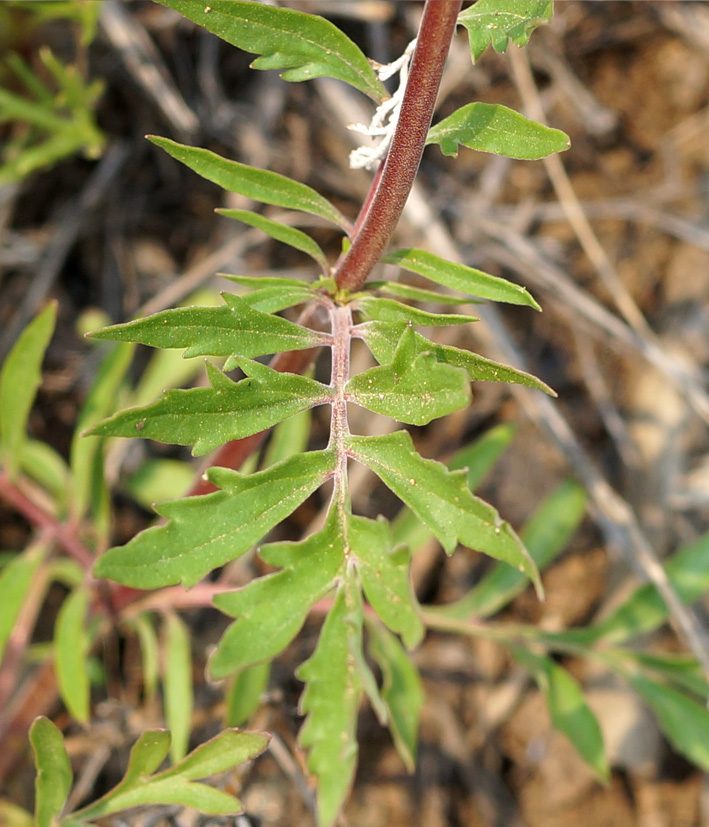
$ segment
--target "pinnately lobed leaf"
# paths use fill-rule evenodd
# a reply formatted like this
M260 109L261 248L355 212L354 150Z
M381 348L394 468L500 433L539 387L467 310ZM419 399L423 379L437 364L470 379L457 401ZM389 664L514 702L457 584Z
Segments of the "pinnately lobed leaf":
M158 0L231 44L249 52L261 55L252 64L252 68L283 70L281 77L288 81L302 81L324 76L339 79L355 87L379 103L390 96L378 79L369 61L356 45L340 29L324 18L299 11L237 0L213 0L209 4L187 0Z
M432 352L417 352L414 329L407 325L401 338L391 364L373 368L350 379L345 389L349 399L372 411L389 416L407 424L424 425L432 420L468 406L471 397L469 379L465 370L438 361Z
M350 229L350 223L342 213L321 195L306 185L274 172L249 166L222 157L206 149L183 145L169 139L156 136L147 136L149 140L202 177L229 191L243 195L256 201L316 215L335 224L346 232Z
M457 22L467 28L473 62L477 61L489 44L498 52L505 52L511 40L517 47L526 45L534 29L550 20L553 13L553 0L478 0L478 2L461 12Z
M449 472L441 463L421 457L416 451L410 436L405 430L388 435L372 437L351 436L348 440L350 455L373 470L382 480L435 534L448 554L453 552L458 542L510 564L527 574L533 582L538 593L542 593L538 570L510 525L501 520L494 508L475 497L466 486L464 471Z
M108 327L89 334L92 338L135 342L160 348L186 348L185 357L204 356L226 356L237 355L251 358L284 350L297 350L310 348L322 343L322 336L308 329L280 317L254 309L244 299L225 292L222 296L226 306L214 307L187 307L163 311L141 319Z
M297 455L260 472L248 475L215 466L208 473L209 479L222 490L206 495L168 502L158 507L157 512L168 519L167 524L150 528L140 533L124 546L109 549L98 561L94 569L96 576L113 579L123 584L146 589L181 583L187 586L193 585L211 570L241 556L290 513L328 478L334 469L335 457L331 451L318 451Z
M459 144L468 148L520 160L537 160L568 149L571 141L564 132L533 121L505 106L480 102L475 102L463 106L431 128L427 137L426 144L438 143L444 155L457 157Z
M246 379L235 383L207 361L206 368L212 387L167 391L157 402L143 407L129 409L96 426L90 433L106 436L134 437L138 436L163 442L184 445L194 445L193 455L201 455L231 440L239 439L266 429L294 414L327 401L331 394L327 387L316 381L299 375L279 372L265 365L236 357L237 361L247 375Z

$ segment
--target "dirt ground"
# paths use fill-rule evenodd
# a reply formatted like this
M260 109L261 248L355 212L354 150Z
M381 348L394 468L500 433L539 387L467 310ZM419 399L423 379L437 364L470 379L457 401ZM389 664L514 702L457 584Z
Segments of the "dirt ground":
M503 103L568 132L573 146L555 163L515 162L465 150L454 160L429 147L399 232L400 246L418 245L526 284L542 305L544 314L508 309L483 318L483 329L447 340L474 347L493 359L520 360L559 393L554 402L585 454L574 464L562 450L563 432L536 395L479 382L471 410L414 433L426 456L447 456L498 422L517 423L516 442L486 479L480 493L517 526L561 480L579 475L586 458L632 509L660 557L709 529L709 403L705 402L709 346L709 2L560 0L552 24L536 33L526 53L487 54L472 69L464 30L457 33L439 103L440 116L473 99ZM215 206L245 207L169 159L144 140L145 133L161 134L302 180L319 190L354 218L370 177L346 166L353 139L345 124L369 118L360 97L327 83L285 84L274 74L248 71L248 58L163 9L141 1L117 4L133 37L146 34L154 45L168 95L155 89L109 31L118 23L108 17L90 53L92 71L107 80L98 118L110 141L100 161L73 159L0 192L0 339L2 349L49 296L59 300L59 327L48 354L47 377L31 420L32 433L67 455L77 410L96 367L95 355L75 331L80 314L97 307L115 321L181 300L199 287L226 288L214 273L284 274L304 268L304 261L213 213ZM431 634L415 654L427 690L417 772L410 777L370 710L362 712L360 769L342 824L375 827L696 827L709 824L709 786L703 774L672 752L649 713L632 693L586 660L564 662L585 687L604 730L614 770L607 787L596 781L563 736L551 729L543 698L496 644ZM638 565L621 545L611 545L610 516L594 507L562 557L545 575L546 603L525 592L498 619L558 629L586 624L603 613L638 579ZM249 822L266 826L314 825L303 756L296 743L299 685L292 673L313 645L317 627L308 628L275 667L266 702L249 725L275 732L274 747L237 779ZM159 722L156 710L142 706L135 654L127 649L109 681L119 695L96 697L95 729L67 729L74 765L80 773L107 732L129 744L142 727ZM288 5L328 14L381 63L395 58L413 36L420 5L415 2L303 2ZM419 596L434 604L458 598L479 573L478 561L463 552L448 561L434 548L423 552L414 567ZM224 710L221 691L201 681L206 653L224 626L207 610L186 615L194 627L199 707L194 731L212 732ZM122 494L117 501L116 540L147 524L150 516ZM30 757L25 753L6 774L7 792L29 807ZM19 549L28 535L27 525L1 505L0 548ZM63 727L69 721L49 694L28 702L27 716L50 712ZM361 477L354 504L366 512L380 502L373 478ZM124 748L96 771L98 790L114 781ZM667 628L646 645L679 651L683 646ZM317 504L298 512L290 529L307 532ZM333 259L336 234L319 226L314 234ZM60 51L68 33L55 26L40 35ZM200 823L183 812L178 824ZM382 428L377 418L359 428ZM131 824L157 823L139 815Z

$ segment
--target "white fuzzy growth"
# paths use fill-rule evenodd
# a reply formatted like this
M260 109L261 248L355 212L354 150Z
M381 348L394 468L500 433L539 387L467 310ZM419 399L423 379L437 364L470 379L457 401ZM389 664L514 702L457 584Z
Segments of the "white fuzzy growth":
M350 168L373 170L386 155L396 127L407 81L410 59L416 44L415 38L399 58L391 63L379 66L377 72L380 80L384 81L399 73L399 84L394 94L376 109L369 126L359 123L347 126L351 130L372 137L381 138L375 146L369 147L362 146L352 151L349 157Z

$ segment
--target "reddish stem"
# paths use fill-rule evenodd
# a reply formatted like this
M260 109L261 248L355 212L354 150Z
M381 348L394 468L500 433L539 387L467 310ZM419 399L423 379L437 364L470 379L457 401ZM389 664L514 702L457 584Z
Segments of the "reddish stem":
M360 289L379 260L399 220L417 173L431 121L442 74L462 0L427 0L421 22L397 125L378 184L375 176L376 190L370 204L365 202L365 215L358 218L356 225L359 229L350 248L338 261L334 273L338 287L354 291Z
M95 558L83 543L63 524L54 517L43 510L24 494L10 479L6 472L0 471L0 496L20 513L24 515L31 524L39 528L45 529L64 549L71 556L87 571L91 569Z

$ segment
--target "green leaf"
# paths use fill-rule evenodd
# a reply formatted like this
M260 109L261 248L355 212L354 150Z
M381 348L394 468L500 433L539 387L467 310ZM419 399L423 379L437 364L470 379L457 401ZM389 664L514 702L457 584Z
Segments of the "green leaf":
M114 407L116 398L132 360L134 348L128 345L113 348L103 360L79 415L71 447L70 464L72 476L71 497L71 507L73 516L78 519L84 516L91 505L98 502L104 484L102 462L102 439L83 436L85 431L109 414ZM99 480L96 473L101 471Z
M384 262L397 265L416 273L436 283L461 292L484 299L531 307L537 310L541 310L539 305L524 287L476 269L447 260L427 251L411 248L394 251L383 258Z
M185 357L239 355L249 358L277 352L310 348L322 343L322 336L285 319L251 308L245 300L232 294L221 294L226 306L178 308L159 312L145 318L109 327L90 334L92 338L135 342L161 348L186 348Z
M57 727L46 717L37 717L29 730L29 738L34 753L37 772L35 783L35 827L52 827L63 808L72 783L72 771L61 733Z
M467 298L460 298L430 290L419 288L401 282L371 281L367 283L368 289L374 290L397 297L414 301L435 303L443 305L456 305L467 304L472 301Z
M165 720L171 732L170 756L173 763L180 761L187 753L191 728L191 720L193 704L192 673L192 661L189 630L183 621L173 612L166 614L165 639L165 655L163 677Z
M566 482L557 488L538 508L521 533L522 541L541 572L563 551L584 517L586 504L586 497L583 489L574 482ZM473 616L486 617L496 613L527 587L527 579L509 566L499 564L494 566L464 598L447 606L431 607L432 611L439 612L445 616L463 619Z
M263 462L263 467L267 467L307 450L311 429L312 416L310 408L287 419L275 426L267 446Z
M166 525L152 527L140 533L124 546L111 549L100 558L95 567L95 576L113 579L126 585L147 589L180 583L190 587L212 569L241 556L290 513L327 479L334 466L334 455L327 450L298 455L265 470L248 476L227 469L214 467L208 471L209 479L223 490L207 495L164 503L155 510L169 520Z
M430 128L425 144L439 144L443 155L457 157L459 144L471 149L522 160L537 160L568 149L570 145L569 137L563 132L534 121L503 105L475 102L463 106Z
M628 659L642 667L643 671L649 673L651 677L658 676L666 682L687 690L701 699L709 698L709 684L701 666L692 655L682 653L676 654L656 654L637 650L621 649L616 649L615 654Z
M146 509L150 509L154 503L181 497L189 490L194 481L195 473L194 469L189 463L180 460L162 459L145 459L136 471L125 480L126 489L135 500Z
M0 823L5 827L34 827L35 821L32 814L8 800L0 799Z
M206 368L212 387L167 391L156 403L122 412L95 427L90 433L106 436L134 437L138 436L163 442L194 446L193 455L202 455L231 440L240 439L266 429L294 414L327 401L332 396L328 388L315 380L294 374L280 372L251 360L237 359L238 364L249 378L234 382L207 361Z
M439 362L433 353L418 350L413 327L407 326L403 332L391 364L373 368L355 376L347 384L345 390L350 400L374 412L390 416L402 422L424 426L432 420L468 406L471 398L468 374L465 370Z
M68 466L61 455L46 443L38 440L27 439L22 447L20 464L23 472L46 490L52 496L58 513L64 513L69 489L70 473Z
M413 773L415 769L420 715L424 700L424 694L421 678L411 658L403 648L396 637L378 623L368 620L369 644L370 653L382 672L383 677L382 696L389 712L389 727L397 750L408 771Z
M429 352L435 356L437 361L465 369L471 381L491 381L518 384L540 390L555 398L556 394L550 387L533 375L485 358L472 352L451 346L437 345L416 332L415 339L417 353ZM401 336L405 329L405 323L367 322L357 327L377 361L382 365L390 364Z
M528 575L541 594L541 584L537 568L519 539L509 524L501 520L494 508L473 496L466 485L464 471L449 472L441 463L423 458L416 452L409 434L403 430L388 435L373 437L349 437L348 448L354 458L371 468L382 480L435 534L448 555L454 551L458 542L510 564Z
M447 465L450 470L466 469L468 487L472 492L512 441L515 431L510 425L501 425L495 427L454 455ZM421 522L415 514L407 508L403 508L392 523L392 536L395 545L405 544L414 552L436 537L425 524Z
M368 296L360 296L353 303L353 307L361 312L366 319L388 322L411 324L425 326L440 326L459 325L477 321L477 318L458 314L435 314L405 305L395 300Z
M321 17L294 10L235 0L214 0L207 6L187 0L158 0L231 44L249 52L262 55L251 63L253 69L268 70L284 70L280 76L287 81L303 81L319 77L333 77L354 86L379 104L390 95L378 79L370 63L354 42L330 22Z
M409 575L410 552L405 548L391 549L391 534L388 522L381 517L376 521L349 515L347 528L350 554L354 560L366 598L379 617L391 631L401 635L407 647L411 648L417 645L423 637L424 628L418 614L418 606Z
M568 671L546 656L534 654L530 650L515 646L511 648L513 655L525 668L529 669L545 697L552 724L567 737L585 762L604 781L609 781L610 771L605 753L601 730L595 715L585 700L581 687Z
M506 51L510 40L518 46L525 46L532 33L538 26L551 20L553 12L553 0L479 0L476 4L464 10L458 17L458 22L468 30L470 45L473 62L477 61L489 44L499 53Z
M140 642L143 690L147 701L151 702L156 698L159 675L159 645L157 636L151 616L144 612L135 617L132 621Z
M13 556L10 561L0 572L0 661L2 661L4 651L31 586L34 576L47 553L45 545L36 545L28 548L24 551Z
M254 713L260 706L262 697L267 688L272 666L269 662L265 662L241 669L233 680L226 695L226 704L225 725L232 727L240 726L247 722Z
M142 733L131 749L128 766L122 780L112 792L114 794L121 790L129 789L144 781L146 777L155 773L166 758L170 749L171 739L171 733L166 730L151 730Z
M593 635L593 639L602 639L616 643L639 635L651 633L664 623L668 616L668 610L653 584L645 584L639 588L609 616L587 631ZM666 563L667 576L680 599L683 603L690 604L700 598L709 588L709 532L696 542L677 551Z
M331 509L323 530L300 542L284 542L265 545L259 555L271 565L280 567L281 571L256 579L240 589L215 596L214 603L222 612L239 619L227 629L210 661L210 673L217 680L245 667L270 660L283 651L299 632L313 604L333 588L335 578L345 563L345 538L335 509Z
M675 689L641 675L629 676L630 683L653 711L657 717L660 727L674 748L698 767L705 771L709 770L709 712L704 704L689 697Z
M64 601L57 617L54 644L55 666L60 694L69 712L81 722L88 722L90 709L90 690L87 661L90 649L89 637L86 628L86 617L91 596L87 588L78 588Z
M153 776L148 776L164 759L170 745L170 734L161 730L144 733L132 750L128 769L122 781L112 790L100 799L74 814L82 820L110 814L132 807L151 804L192 806L207 815L234 814L241 811L241 804L235 797L207 785L193 782L197 779L223 772L260 754L268 744L268 737L257 733L243 733L229 728L198 747L173 767Z
M41 367L45 352L54 331L57 307L56 302L52 302L28 325L19 337L6 358L0 373L0 450L11 479L15 477L20 467L22 450L26 439L27 420L38 388L41 383Z
M183 145L169 139L148 135L148 139L202 177L215 183L227 190L260 202L316 215L335 224L346 232L350 229L350 223L340 211L312 188L274 172L263 170L226 159L208 150Z
M250 226L258 228L274 239L290 246L308 255L318 263L326 276L329 271L329 264L327 258L321 248L310 236L298 229L267 218L255 212L243 210L218 208L215 212L228 218L240 221Z
M304 748L309 749L308 766L318 779L317 810L320 827L331 827L353 782L358 750L356 728L359 707L362 695L362 680L352 655L352 646L357 646L357 641L352 641L353 628L349 622L344 586L339 591L321 631L315 653L297 669L296 676L307 684L300 702L301 713L308 715L299 735L299 741Z
M243 296L243 300L251 307L266 313L276 313L288 308L309 302L313 299L313 292L305 284L297 287L265 287Z

